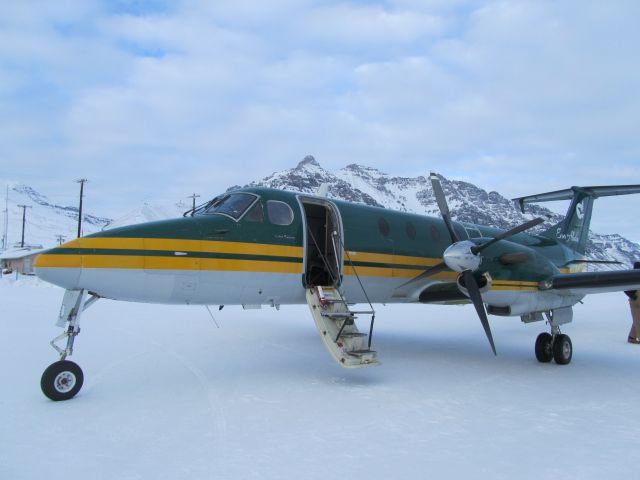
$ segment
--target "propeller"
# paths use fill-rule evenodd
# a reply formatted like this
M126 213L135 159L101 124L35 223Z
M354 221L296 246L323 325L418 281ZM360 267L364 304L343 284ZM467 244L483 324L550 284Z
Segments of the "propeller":
M480 253L492 245L538 225L544 221L542 218L537 218L520 225L503 233L480 245L468 240L461 240L454 228L446 199L438 176L432 172L430 176L434 194L442 217L450 236L452 244L445 250L442 262L428 269L402 286L417 283L430 276L448 269L458 272L478 315L494 355L497 354L487 315L481 295L480 288L473 273L479 268L482 260Z
M539 217L511 229L501 234L487 242L483 244L471 248L472 253L477 254L481 252L488 247L498 242L498 241L510 238L512 236L527 230L536 226L544 222L542 218Z
M490 345L494 354L497 355L496 349L488 320L486 311L481 296L479 287L471 270L467 270L462 272L464 283L481 322Z

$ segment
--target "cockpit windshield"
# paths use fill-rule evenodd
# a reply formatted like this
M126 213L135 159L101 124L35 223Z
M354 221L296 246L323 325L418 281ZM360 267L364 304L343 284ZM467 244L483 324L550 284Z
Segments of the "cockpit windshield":
M203 215L220 214L229 216L236 220L238 220L247 210L257 198L255 195L247 193L232 193L219 196L194 210L193 215Z

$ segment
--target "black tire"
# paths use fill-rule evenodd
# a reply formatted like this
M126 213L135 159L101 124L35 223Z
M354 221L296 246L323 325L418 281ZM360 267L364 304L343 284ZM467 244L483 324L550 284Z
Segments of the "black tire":
M569 364L572 358L572 344L570 339L568 335L560 334L555 339L553 343L553 355L554 359L557 364L564 365Z
M79 392L83 384L83 373L80 367L76 363L65 360L52 363L44 372L41 378L41 389L45 396L54 401L62 401L71 399Z
M542 332L537 338L535 344L535 354L538 361L542 363L546 363L550 362L553 358L553 351L552 344L553 339L552 335L546 332Z

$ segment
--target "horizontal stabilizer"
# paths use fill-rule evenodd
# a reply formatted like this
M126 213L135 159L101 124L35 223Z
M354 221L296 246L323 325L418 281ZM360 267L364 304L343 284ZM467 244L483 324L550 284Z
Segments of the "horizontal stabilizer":
M572 199L576 193L581 193L585 196L588 196L593 198L640 193L640 184L633 185L601 186L573 187L567 189L515 198L513 200L520 208L524 214L524 205L528 203L537 203L541 202L565 200Z

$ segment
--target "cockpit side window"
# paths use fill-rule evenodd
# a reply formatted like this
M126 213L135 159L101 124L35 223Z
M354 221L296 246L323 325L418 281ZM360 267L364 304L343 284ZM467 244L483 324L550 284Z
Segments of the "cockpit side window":
M203 214L221 214L229 216L236 220L240 218L256 199L256 196L248 193L233 193L218 197L212 201L210 205L206 206Z
M293 211L289 205L281 201L269 200L267 203L267 212L269 220L272 224L276 225L287 226L292 224L294 219L294 215Z
M262 205L260 201L257 201L249 210L243 218L243 221L260 223L264 222L264 213Z

